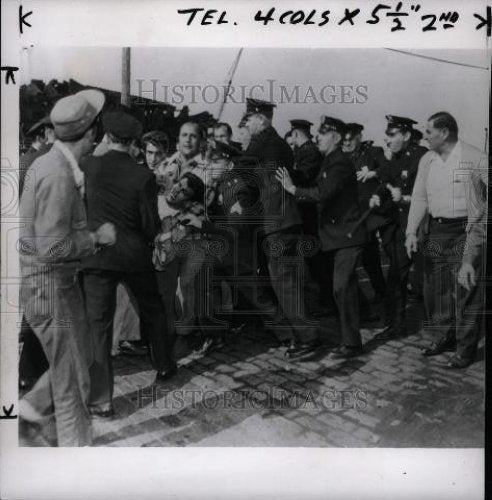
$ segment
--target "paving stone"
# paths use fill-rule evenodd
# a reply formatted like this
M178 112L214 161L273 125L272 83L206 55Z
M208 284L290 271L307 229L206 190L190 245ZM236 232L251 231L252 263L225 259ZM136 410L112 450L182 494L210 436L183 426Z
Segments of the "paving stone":
M357 411L353 409L345 411L345 416L350 418L356 420L362 424L372 428L375 428L380 422L380 420L376 418L370 416L361 411Z

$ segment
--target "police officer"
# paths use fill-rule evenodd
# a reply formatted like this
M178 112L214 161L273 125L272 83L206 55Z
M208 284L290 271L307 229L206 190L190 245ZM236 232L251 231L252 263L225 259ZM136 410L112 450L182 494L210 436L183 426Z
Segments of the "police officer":
M313 314L325 314L328 306L334 308L331 291L330 280L326 280L326 276L333 272L331 262L320 251L318 231L318 216L316 204L299 201L298 206L301 217L304 236L307 252L306 260L312 279L307 280L305 286L306 301ZM290 120L291 128L287 142L292 144L294 155L294 163L292 179L297 187L307 188L315 187L320 168L322 157L318 149L312 140L311 127L313 123L302 119Z
M356 123L348 123L343 140L342 151L347 154L356 167L359 193L359 203L362 211L369 209L369 200L380 185L380 181L377 177L377 169L385 163L384 152L382 148L373 146L373 141L362 141L363 125ZM384 218L372 212L366 220L369 241L364 248L361 260L375 293L376 301L382 300L385 293L385 279L382 271L377 230L385 223Z
M360 218L356 172L353 164L341 150L342 137L345 131L345 124L339 119L323 116L317 138L318 147L323 159L315 188L297 188L285 168L277 171L277 178L287 192L295 196L298 201L316 203L318 207L319 233L323 251L332 253L334 262L333 293L340 317L342 340L341 346L331 353L331 357L343 359L359 355L362 351L362 343L359 328L358 285L356 267L366 240L365 228L361 225L349 236L354 225Z
M317 330L314 322L306 321L302 291L304 268L304 261L299 251L299 244L302 234L302 222L296 200L290 193L286 195L276 180L276 169L282 166L292 175L294 160L292 151L271 125L275 104L254 99L247 99L246 123L251 135L251 141L244 155L245 159L256 173L260 192L260 202L262 213L262 230L264 237L264 246L272 285L278 304L278 310L281 321L276 323L275 333L280 340L291 344L288 351L289 356L296 357L305 355L317 347Z
M255 309L255 302L251 287L244 284L256 275L254 260L253 246L257 225L251 212L253 196L247 173L236 164L242 153L232 145L221 141L209 141L209 165L208 172L214 179L216 184L214 200L208 208L206 220L199 220L191 215L189 223L200 229L217 250L213 267L214 289L213 299L216 306L222 301L221 311L229 310L218 317L227 321L227 325L234 334L254 319L246 312ZM215 342L220 341L221 337L216 335ZM233 302L233 297L237 297L237 302Z
M390 263L387 278L387 285L385 303L385 323L386 329L377 336L381 339L386 339L405 334L405 311L407 299L407 287L411 262L405 250L405 233L412 191L421 157L425 154L427 150L413 141L414 133L413 125L418 123L409 118L391 115L387 115L386 143L388 147L387 160L377 171L377 175L383 186L383 190L373 196L370 201L370 207L378 207L375 211L387 219L387 224L379 230L384 249L388 256Z

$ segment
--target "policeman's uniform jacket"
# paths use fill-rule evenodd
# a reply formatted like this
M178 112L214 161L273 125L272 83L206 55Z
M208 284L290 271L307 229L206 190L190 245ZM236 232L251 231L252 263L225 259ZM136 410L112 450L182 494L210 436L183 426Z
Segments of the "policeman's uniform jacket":
M274 128L270 126L252 138L250 143L241 160L241 164L250 168L255 176L255 181L259 188L259 202L263 225L263 230L265 235L298 225L302 223L296 200L293 196L285 192L280 184L276 179L275 173L278 168L285 167L292 177L294 160L292 151L285 141L280 137Z
M353 229L361 215L358 198L358 190L355 166L339 148L326 155L323 159L317 181L317 186L310 188L296 188L295 198L300 202L313 202L318 204L319 235L323 251L328 251L366 244L366 232L362 224L351 237L347 236Z
M254 203L258 201L258 193L251 181L251 177L248 172L234 165L231 169L223 173L216 186L215 199L207 210L208 220L203 223L202 233L205 237L216 241L224 251L219 252L219 259L223 266L227 268L229 273L238 274L244 274L251 270L252 253L255 242L254 238L258 227L258 221ZM240 204L241 214L230 212L236 203Z
M380 147L373 146L373 141L363 141L356 150L351 153L346 153L353 163L357 172L361 171L363 167L367 167L371 171L376 171L384 165L387 161L384 155L384 150ZM359 200L360 207L363 212L369 208L369 201L373 194L377 194L381 186L381 180L376 176L364 182L358 182ZM387 218L373 211L366 221L366 226L369 231L373 231L387 223Z
M402 196L411 196L417 173L420 160L424 154L429 150L415 143L410 143L407 148L394 155L392 159L384 161L378 171L378 177L383 185L390 184L394 187L399 187L402 192ZM410 203L400 202L397 205L401 228L406 228ZM386 211L391 211L392 207L389 203Z
M307 188L316 186L316 181L319 173L322 157L316 145L309 140L294 150L294 168L292 180L297 187ZM300 202L298 206L302 220L303 228L306 234L317 235L317 209L315 204L311 203L306 203Z

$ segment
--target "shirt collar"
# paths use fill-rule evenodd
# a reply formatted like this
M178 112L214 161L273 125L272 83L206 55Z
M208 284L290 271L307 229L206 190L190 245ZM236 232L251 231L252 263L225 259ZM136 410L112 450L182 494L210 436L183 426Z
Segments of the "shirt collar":
M84 174L81 170L76 159L73 154L67 146L57 139L54 143L54 147L61 151L64 156L68 162L71 168L74 177L75 183L82 196L84 193Z
M458 140L455 145L453 149L447 159L445 163L449 163L457 160L459 162L461 155L461 149L462 149L460 140Z

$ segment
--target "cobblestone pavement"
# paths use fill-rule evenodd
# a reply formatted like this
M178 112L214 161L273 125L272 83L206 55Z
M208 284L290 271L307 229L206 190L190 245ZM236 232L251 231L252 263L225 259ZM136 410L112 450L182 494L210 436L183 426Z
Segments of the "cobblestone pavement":
M442 366L448 355L426 358L420 354L420 347L429 341L420 334L421 323L417 310L409 308L409 336L396 340L375 342L371 340L378 329L362 329L366 350L362 356L345 361L329 360L329 348L337 331L335 319L324 320L326 346L305 362L292 362L285 358L284 353L265 332L251 329L228 339L226 346L205 356L191 356L180 361L179 374L163 385L153 385L154 374L146 358L121 356L114 358L115 378L115 419L109 422L94 421L95 446L293 446L316 447L482 447L484 438L484 349L482 340L478 362L461 371L448 371ZM39 446L53 443L53 429L45 428L41 433L30 428L20 430L20 445Z

